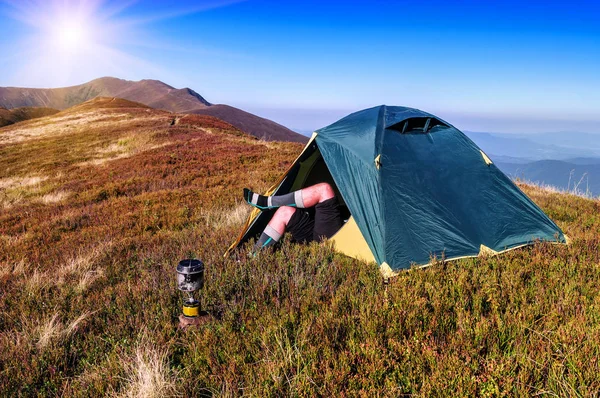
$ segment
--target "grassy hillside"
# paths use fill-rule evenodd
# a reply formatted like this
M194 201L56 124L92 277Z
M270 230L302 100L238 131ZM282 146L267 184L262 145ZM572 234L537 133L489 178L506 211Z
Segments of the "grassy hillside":
M222 254L238 231L249 209L239 201L242 186L264 190L288 167L301 148L300 144L261 142L212 117L173 115L124 101L118 105L106 98L78 109L0 129L0 396L96 396L106 394L133 396L235 396L338 395L496 396L533 395L590 396L600 391L600 294L599 202L524 186L524 190L573 238L572 246L542 244L496 257L438 263L430 268L403 273L385 288L376 267L335 254L327 245L296 246L285 241L280 251L251 258L222 258ZM175 286L175 264L188 255L202 259L207 264L206 287L201 298L214 320L198 329L183 331L176 329L181 297Z

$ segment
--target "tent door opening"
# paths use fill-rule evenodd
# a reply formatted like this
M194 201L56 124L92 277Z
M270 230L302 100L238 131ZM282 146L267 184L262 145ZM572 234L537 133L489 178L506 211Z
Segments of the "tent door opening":
M268 193L270 195L281 195L314 185L318 183L326 182L330 184L336 194L344 224L343 228L351 217L350 212L332 177L324 160L317 146L316 142L313 141L303 152L282 179L276 188ZM254 219L240 238L234 245L237 246L244 243L252 238L257 238L264 229L273 216L275 209L269 209L263 211Z

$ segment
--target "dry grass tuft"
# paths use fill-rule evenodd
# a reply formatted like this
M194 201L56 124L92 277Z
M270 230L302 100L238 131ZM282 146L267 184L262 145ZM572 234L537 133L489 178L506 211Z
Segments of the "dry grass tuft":
M269 149L277 149L281 147L281 144L277 142L271 141L266 140L261 138L258 141L259 144L264 146Z
M7 276L15 276L20 275L24 273L26 264L24 258L20 261L15 263L6 262L0 263L0 278Z
M55 281L60 284L64 283L67 278L72 275L80 275L81 279L79 280L78 287L79 290L84 290L95 280L101 276L104 272L100 268L93 270L92 269L99 257L112 247L112 242L108 241L99 243L95 246L80 250L78 254L68 259L62 267L60 267L57 273L58 279Z
M43 196L39 198L39 202L40 201L45 204L50 204L57 203L62 201L68 196L68 192L64 191L55 191L57 192L50 193Z
M41 272L36 269L26 280L25 285L25 290L28 294L33 295L38 295L41 291L50 286L50 282L46 274Z
M526 187L537 194L543 196L547 196L555 194L569 195L595 200L600 200L600 196L595 198L588 192L584 192L579 189L578 185L571 189L565 189L557 187L556 186L543 183L519 179L515 179L515 183L520 186L520 188Z
M16 275L19 275L24 273L25 271L25 267L26 263L25 259L20 259L22 260L17 263L15 263L12 273Z
M244 203L240 203L228 209L223 209L201 210L201 216L205 221L207 226L210 226L216 229L233 227L236 226L242 226L246 220L252 208Z
M101 267L97 269L85 272L80 278L76 288L77 292L82 293L90 287L93 282L100 278L104 275L104 271Z
M273 150L278 150L290 145L290 143L286 142L271 141L267 140L263 137L257 138L251 136L249 137L242 137L241 140L246 144L254 146L262 146L268 149Z
M12 235L0 234L0 242L2 242L8 246L12 246L18 244L28 237L28 233L21 233L23 234Z
M119 154L112 156L108 156L100 158L98 158L88 161L79 163L78 166L84 167L85 166L98 166L103 165L108 162L120 159L127 158L129 155L125 153L119 153Z
M62 190L46 193L50 187L48 184L42 184L48 180L47 176L34 175L32 176L0 179L0 208L8 209L16 205L33 201L40 202L46 204L53 204L63 201L68 195L67 191Z
M66 261L65 265L62 266L58 271L58 282L63 284L65 278L73 274L80 274L84 273L90 269L93 265L94 260L97 255L92 251L87 253L78 255Z
M69 323L66 327L62 332L63 337L69 337L78 331L81 326L81 325L89 316L94 314L94 313L98 311L95 311L91 312L85 312L83 313L78 317Z
M176 387L175 376L168 366L168 353L165 349L152 346L152 342L147 338L142 338L136 350L133 358L125 359L126 374L130 375L126 378L126 385L123 393L119 395L123 397L148 398L157 398L178 396Z
M126 136L121 138L116 141L110 143L106 146L95 151L92 155L92 159L77 164L81 167L90 165L93 166L99 166L115 160L128 158L141 152L147 151L170 145L170 142L154 143L152 138L155 131L151 131L149 132Z
M39 327L35 328L34 334L37 338L36 345L38 349L42 350L49 346L52 341L59 341L62 339L66 339L72 336L80 329L82 324L93 312L86 311L65 326L60 320L60 313L56 312L50 317L45 319ZM30 322L25 322L26 325L30 325Z
M38 336L37 346L39 349L43 349L54 339L60 336L63 333L62 324L59 320L59 314L57 311L53 316L43 322L43 323L38 329Z
M71 257L62 264L58 270L43 272L36 269L33 272L25 281L25 289L29 295L37 295L43 290L51 286L61 285L65 284L70 277L75 276L77 279L75 290L79 293L83 292L95 281L104 275L104 270L100 267L94 268L96 262L105 252L111 248L113 244L109 241L99 243L93 247L85 249L81 249L77 255ZM0 264L0 276L11 274L15 275L23 273L25 265L24 259L13 267L9 264Z
M25 177L16 177L0 179L0 189L9 189L19 187L26 187L30 186L37 185L49 178L45 176L27 176Z

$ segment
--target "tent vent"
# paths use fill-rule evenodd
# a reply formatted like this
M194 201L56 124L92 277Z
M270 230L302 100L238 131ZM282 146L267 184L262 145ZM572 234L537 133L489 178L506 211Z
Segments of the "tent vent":
M397 131L403 134L418 134L427 133L431 131L434 127L439 126L450 127L445 123L438 119L431 117L416 117L414 118L410 118L389 126L386 128L388 129Z

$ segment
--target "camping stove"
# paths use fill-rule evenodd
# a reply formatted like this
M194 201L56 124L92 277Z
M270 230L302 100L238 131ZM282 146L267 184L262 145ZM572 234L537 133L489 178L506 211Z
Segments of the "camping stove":
M194 298L194 292L201 290L204 285L204 265L201 260L193 259L186 259L179 262L176 269L177 273L177 280L178 288L188 296L183 300L182 313L179 318L179 327L184 328L188 326L197 325L201 323L207 319L208 313L200 309L200 301Z

